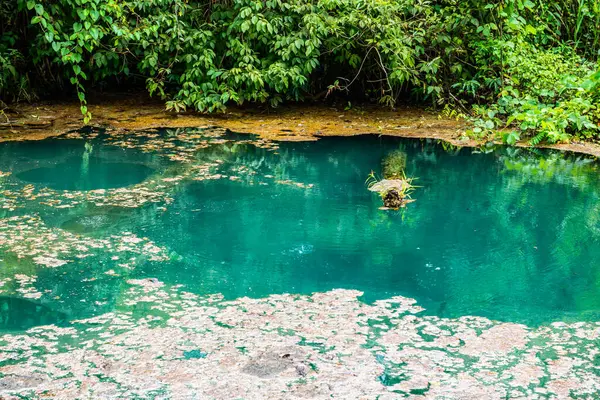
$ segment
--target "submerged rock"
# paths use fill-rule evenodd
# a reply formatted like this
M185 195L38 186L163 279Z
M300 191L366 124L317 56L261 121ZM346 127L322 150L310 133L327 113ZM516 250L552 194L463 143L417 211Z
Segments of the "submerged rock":
M18 297L4 296L0 296L0 329L7 331L12 331L25 330L37 326L50 324L61 325L67 321L67 315L59 311L54 310L42 304Z
M116 221L107 214L97 214L93 215L89 215L77 216L68 220L61 224L61 228L70 231L77 233L93 233L111 227Z
M291 368L295 364L294 360L298 358L297 351L292 347L284 347L286 348L270 349L261 354L257 357L253 357L251 361L242 369L244 373L262 378L267 378L278 375L289 368Z

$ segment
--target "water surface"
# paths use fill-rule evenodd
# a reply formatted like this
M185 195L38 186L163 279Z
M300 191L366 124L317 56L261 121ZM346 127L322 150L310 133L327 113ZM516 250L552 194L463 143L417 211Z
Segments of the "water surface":
M371 136L327 138L314 142L261 143L248 137L197 130L190 132L162 131L132 141L100 136L0 145L0 171L13 173L0 179L5 198L31 184L44 195L0 211L1 218L36 214L49 230L109 243L92 257L78 258L73 246L56 256L66 264L49 268L14 250L15 227L5 239L0 258L0 279L21 274L38 277L32 285L42 296L27 300L43 308L40 324L54 314L62 319L93 315L116 308L129 279L150 277L169 284L182 284L186 290L201 294L221 293L230 299L242 296L262 297L275 293L308 293L336 288L360 289L366 302L398 295L414 297L431 314L447 317L473 315L530 324L564 321L597 320L600 315L600 232L597 164L587 158L527 149L454 149L430 141ZM366 189L365 181L371 171L381 176L382 159L398 149L407 154L406 174L416 178L415 202L400 211L382 211L380 198ZM110 242L125 232L150 241L161 249L161 261L143 254L130 263ZM99 189L118 197L138 193L135 201L108 203L86 197ZM18 302L2 300L0 321L13 321ZM20 299L22 295L14 281L3 284L4 294ZM145 196L164 194L166 200L140 201ZM22 327L5 322L1 329ZM49 200L62 199L58 206Z

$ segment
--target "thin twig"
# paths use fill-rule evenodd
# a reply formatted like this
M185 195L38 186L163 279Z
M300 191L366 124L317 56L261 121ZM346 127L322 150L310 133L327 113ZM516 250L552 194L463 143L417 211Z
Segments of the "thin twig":
M350 83L349 83L342 89L346 90L354 83L360 74L370 52L374 49L374 47L370 47L362 61L358 71L357 73Z

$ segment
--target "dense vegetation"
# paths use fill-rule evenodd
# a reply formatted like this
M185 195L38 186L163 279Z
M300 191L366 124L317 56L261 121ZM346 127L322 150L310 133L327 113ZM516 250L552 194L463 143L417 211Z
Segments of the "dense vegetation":
M535 144L542 141L557 142L578 138L599 139L600 76L597 61L600 45L600 0L310 0L215 0L207 3L184 0L13 0L0 4L0 97L5 103L63 92L70 86L79 97L85 119L91 118L86 106L85 89L145 86L150 94L164 98L167 108L177 110L193 109L205 112L223 111L231 103L260 102L275 106L286 101L311 100L337 96L394 106L400 99L443 107L450 113L465 115L474 122L472 135L499 135L509 143L526 138Z

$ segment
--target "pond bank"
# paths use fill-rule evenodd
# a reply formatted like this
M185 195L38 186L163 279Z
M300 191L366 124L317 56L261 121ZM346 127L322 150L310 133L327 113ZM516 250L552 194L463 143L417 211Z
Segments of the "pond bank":
M104 98L88 106L93 115L92 126L121 131L128 131L158 128L175 128L217 126L241 133L254 133L265 139L283 141L298 141L317 140L317 136L350 136L369 133L411 138L439 139L459 147L479 147L485 142L466 137L466 123L442 117L434 112L416 108L401 107L394 111L380 107L357 107L346 110L342 107L334 107L309 105L281 107L277 109L263 110L256 108L231 108L226 114L210 115L188 112L179 114L165 111L163 102L134 97L129 98ZM79 108L79 102L46 102L34 104L19 104L5 110L5 115L0 114L0 142L19 140L37 140L58 135L84 127ZM588 142L581 142L543 146L538 146L579 153L600 157L600 144ZM516 145L528 148L527 141Z

